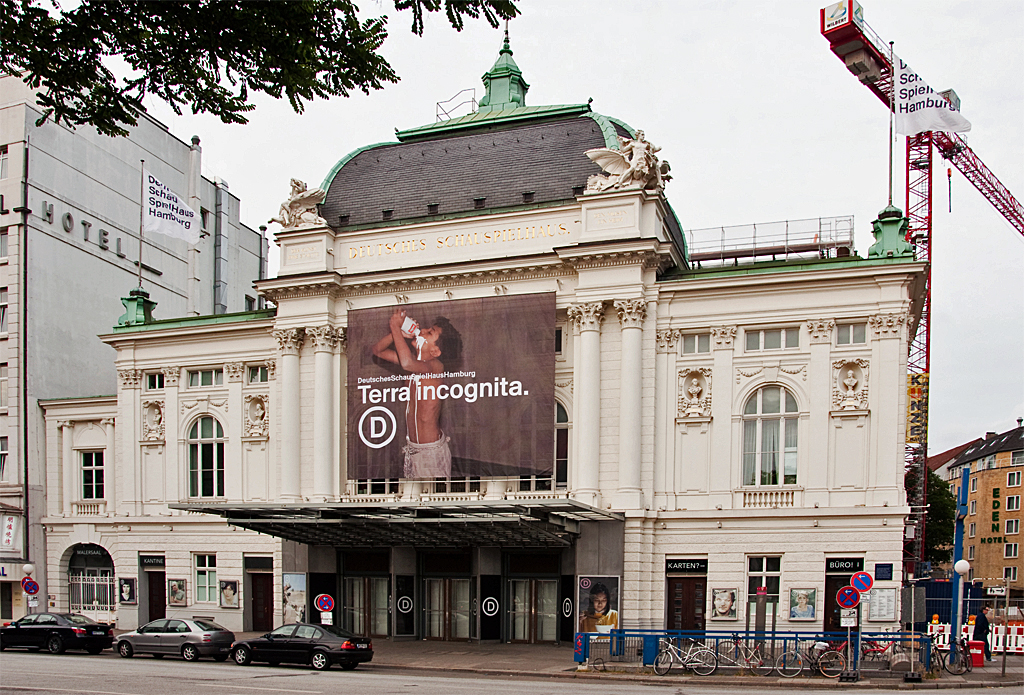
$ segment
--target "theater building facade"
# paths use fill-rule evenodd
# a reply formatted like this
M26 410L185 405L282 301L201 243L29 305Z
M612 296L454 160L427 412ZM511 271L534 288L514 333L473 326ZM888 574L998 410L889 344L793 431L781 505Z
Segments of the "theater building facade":
M342 158L316 193L295 182L276 237L282 253L279 274L255 285L273 309L212 317L129 320L102 337L114 350L120 381L116 398L47 402L49 571L60 578L85 548L101 548L135 594L117 609L121 628L161 616L208 615L234 629L258 629L295 619L330 620L367 635L432 639L556 642L583 628L743 629L760 592L779 630L838 627L834 592L861 568L877 576L864 625L894 627L906 507L902 476L908 335L917 318L923 275L903 238L901 213L888 207L875 222L875 244L863 258L850 246L783 249L776 257L700 259L688 246L664 191L669 171L642 132L593 111L590 105L526 106L527 86L506 44L484 81L488 93L473 114L397 133L397 142L368 146ZM63 514L60 492L79 484L83 452L104 450L111 515L79 519ZM57 607L66 607L67 588L51 587ZM322 614L314 598L330 595L336 606Z

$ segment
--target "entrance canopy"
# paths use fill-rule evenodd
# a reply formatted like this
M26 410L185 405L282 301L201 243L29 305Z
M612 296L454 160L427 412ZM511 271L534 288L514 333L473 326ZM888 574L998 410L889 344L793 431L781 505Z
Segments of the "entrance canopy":
M623 515L598 509L574 500L564 499L429 501L412 504L403 501L368 503L353 502L280 504L276 503L182 503L168 505L174 509L221 516L230 524L285 539L312 545L329 545L337 547L375 547L400 546L433 547L478 546L562 547L572 545L578 535L580 521L623 521Z

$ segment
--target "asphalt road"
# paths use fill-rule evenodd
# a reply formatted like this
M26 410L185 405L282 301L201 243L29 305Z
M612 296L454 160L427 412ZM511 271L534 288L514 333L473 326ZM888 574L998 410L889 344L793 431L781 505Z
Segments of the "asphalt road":
M578 679L485 676L472 674L448 675L383 666L365 665L350 673L335 669L320 673L305 667L238 666L230 662L220 663L205 661L190 663L171 658L159 660L147 656L124 660L109 652L99 656L71 653L58 656L9 650L0 654L0 693L111 695L193 695L198 692L213 695L266 695L271 692L289 695L334 695L342 691L371 695L466 695L485 692L501 692L528 695L609 695L613 693L655 695L723 695L749 693L751 682L737 683L736 687L667 683L663 686L598 679ZM815 690L801 688L800 693L835 692L834 688ZM874 693L898 692L885 690L870 690Z

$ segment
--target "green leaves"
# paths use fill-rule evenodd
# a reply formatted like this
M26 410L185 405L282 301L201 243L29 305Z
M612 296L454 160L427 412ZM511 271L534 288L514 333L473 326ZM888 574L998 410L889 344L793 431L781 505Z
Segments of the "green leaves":
M248 101L251 91L286 99L299 114L308 100L346 95L357 89L365 93L400 79L378 51L387 36L386 17L360 20L352 0L297 0L289 2L248 2L241 0L195 0L184 2L85 0L74 10L61 13L55 4L53 16L38 0L0 0L0 71L21 76L32 88L43 88L37 95L44 116L72 127L89 123L106 135L125 135L145 110L142 99L149 94L166 101L179 115L186 106L194 113L212 113L226 123L247 123L245 114L255 107ZM466 18L484 17L492 26L519 13L512 0L395 0L395 9L413 11L412 32L422 35L424 13L444 10L450 25L461 31ZM131 77L119 81L102 61L115 57L122 59L132 70Z

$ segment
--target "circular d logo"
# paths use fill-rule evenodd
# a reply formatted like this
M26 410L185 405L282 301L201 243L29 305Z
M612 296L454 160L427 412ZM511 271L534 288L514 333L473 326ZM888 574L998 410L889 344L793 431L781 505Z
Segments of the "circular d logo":
M378 449L388 445L394 438L397 432L397 424L395 416L390 410L381 406L374 406L365 411L359 420L358 429L359 436L362 442L371 448Z

